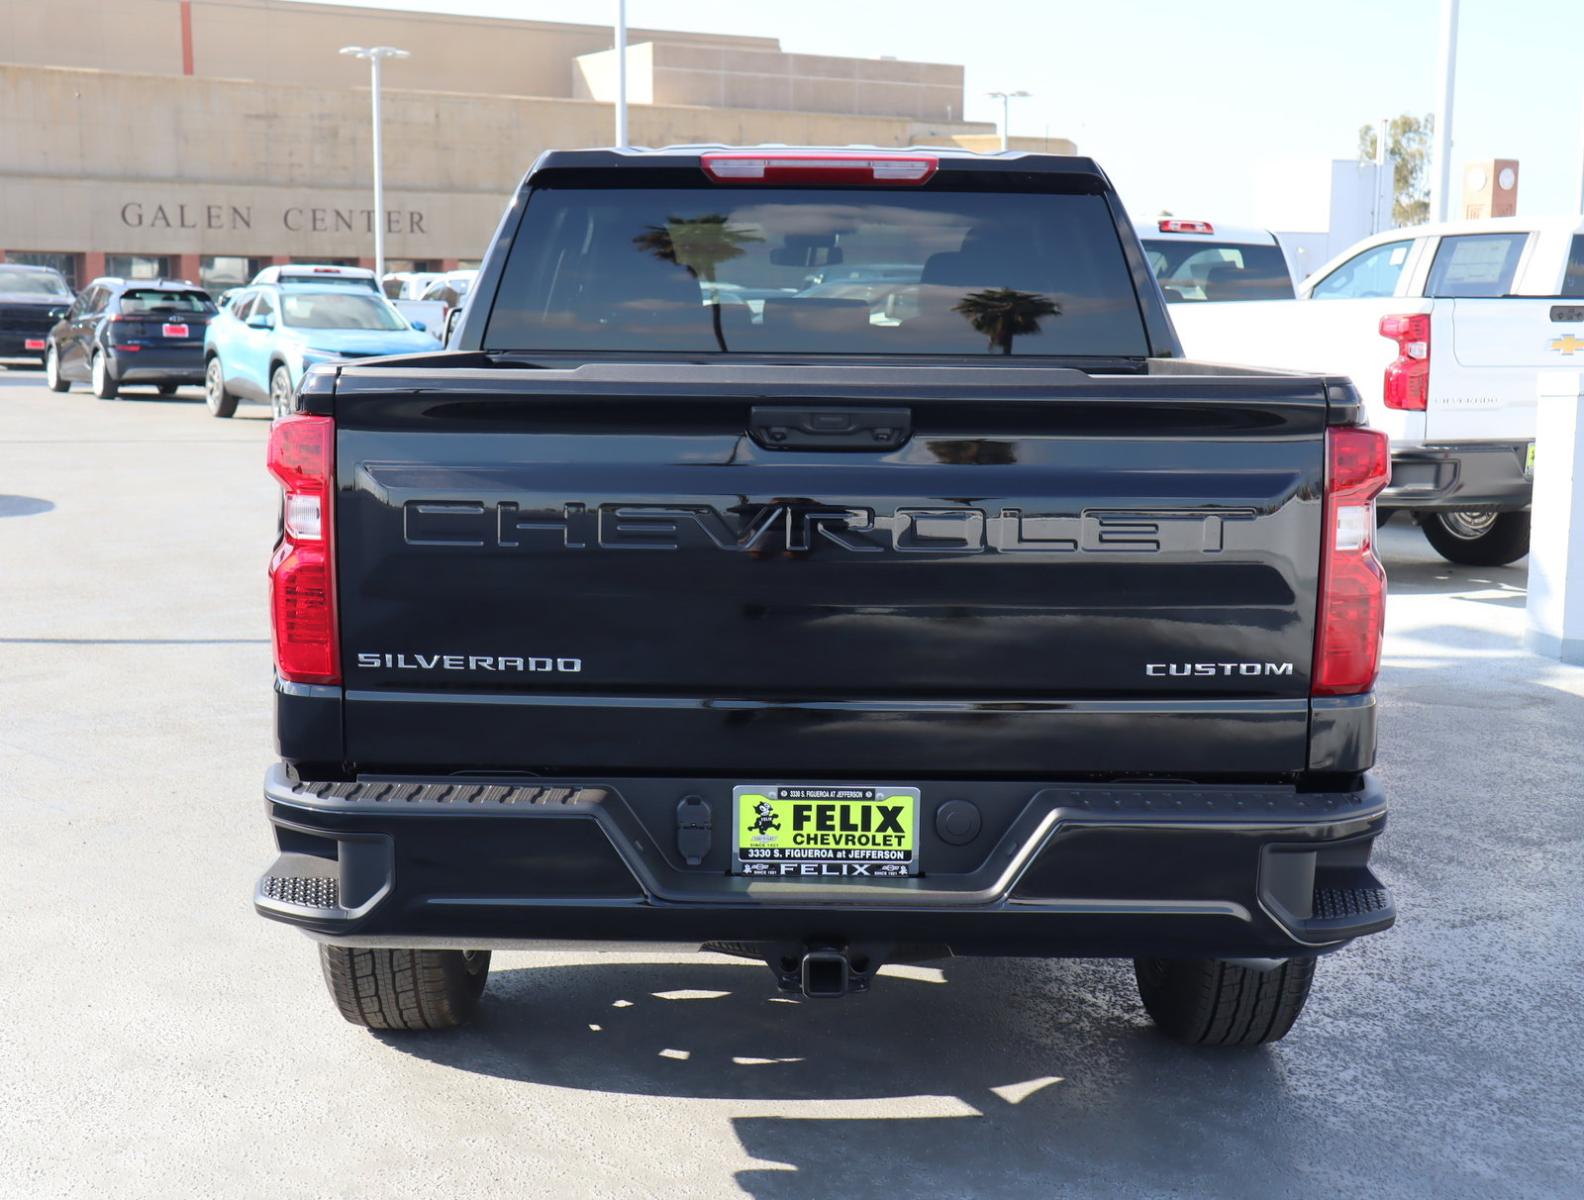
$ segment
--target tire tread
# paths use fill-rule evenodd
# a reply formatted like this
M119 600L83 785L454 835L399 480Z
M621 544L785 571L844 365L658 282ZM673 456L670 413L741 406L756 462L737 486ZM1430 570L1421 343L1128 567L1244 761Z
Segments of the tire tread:
M379 1030L430 1030L451 1028L465 1023L474 1013L488 970L487 951L479 971L470 974L461 951L357 948L320 946L321 964L329 993L344 1019L353 1024Z
M1262 971L1219 960L1137 960L1136 970L1141 998L1152 1019L1168 1036L1190 1045L1226 1047L1256 1046L1279 1040L1289 1032L1304 1006L1312 985L1316 960L1308 957L1288 959L1272 970Z

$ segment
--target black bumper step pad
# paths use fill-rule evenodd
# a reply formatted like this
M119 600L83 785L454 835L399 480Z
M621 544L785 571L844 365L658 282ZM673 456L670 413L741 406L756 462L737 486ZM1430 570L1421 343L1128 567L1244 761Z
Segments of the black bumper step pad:
M296 877L271 875L264 878L260 884L263 896L276 901L314 909L339 909L339 888L337 879L328 877Z
M1385 888L1367 887L1339 888L1332 887L1315 888L1313 896L1313 920L1335 920L1344 918L1364 916L1387 909L1391 904L1389 893Z

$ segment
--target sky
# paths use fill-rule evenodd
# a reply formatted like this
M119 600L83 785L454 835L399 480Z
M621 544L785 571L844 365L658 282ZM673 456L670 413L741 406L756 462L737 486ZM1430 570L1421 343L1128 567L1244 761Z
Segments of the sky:
M998 121L1001 106L985 92L1027 90L1032 98L1012 102L1013 136L1067 136L1111 174L1131 214L1148 217L1162 210L1234 224L1276 224L1279 217L1257 211L1254 182L1279 159L1354 157L1361 125L1403 112L1426 113L1437 107L1437 33L1441 0L1001 0L990 3L951 3L946 0L628 0L629 26L776 37L789 52L958 63L965 67L965 118ZM1579 212L1581 122L1584 118L1584 73L1578 69L1584 0L1462 0L1451 157L1455 198L1462 163L1499 157L1520 161L1519 213ZM613 18L616 0L339 0L365 6L594 23Z

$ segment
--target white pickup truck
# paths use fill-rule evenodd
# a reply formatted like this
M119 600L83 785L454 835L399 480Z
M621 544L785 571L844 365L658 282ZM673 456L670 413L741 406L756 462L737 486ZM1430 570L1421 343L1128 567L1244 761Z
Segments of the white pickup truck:
M1349 375L1366 400L1370 423L1391 436L1393 477L1378 503L1383 518L1408 510L1439 554L1458 564L1493 565L1513 562L1527 553L1538 373L1548 369L1584 369L1584 217L1506 218L1446 223L1392 230L1360 242L1301 283L1296 300L1174 304L1170 314L1188 355L1196 360L1343 373Z

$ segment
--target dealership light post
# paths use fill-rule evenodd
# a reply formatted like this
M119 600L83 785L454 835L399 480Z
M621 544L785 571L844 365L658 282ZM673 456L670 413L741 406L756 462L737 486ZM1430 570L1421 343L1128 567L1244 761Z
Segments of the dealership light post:
M1451 163L1459 0L1441 0L1441 15L1438 50L1438 80L1440 92L1440 106L1436 113L1433 133L1434 141L1430 194L1430 220L1447 221L1450 203Z
M1029 98L1031 94L1024 90L1012 91L1014 92L994 91L987 93L988 97L1001 99L1003 114L1001 126L1001 150L1006 151L1009 147L1009 105L1011 99Z
M627 105L627 41L626 0L616 0L615 43L615 52L617 75L617 91L615 109L615 145L619 148L625 148L628 144Z
M373 172L375 255L375 270L377 279L383 280L385 261L384 245L386 220L383 198L381 108L381 61L387 58L402 59L410 57L410 52L387 46L368 47L348 46L338 51L341 55L369 60L371 72Z

